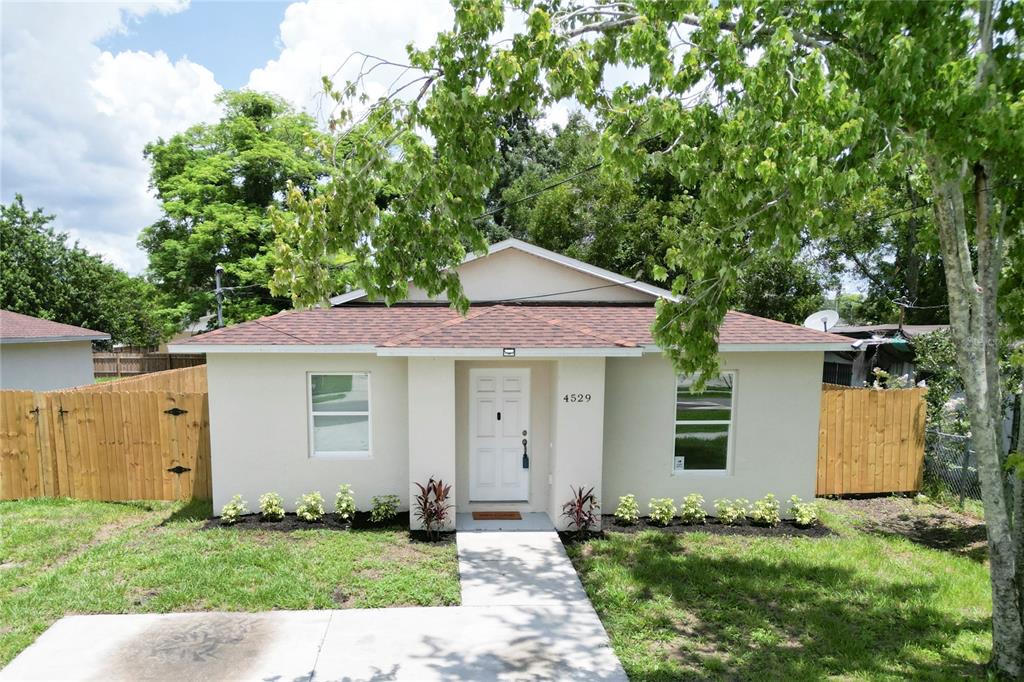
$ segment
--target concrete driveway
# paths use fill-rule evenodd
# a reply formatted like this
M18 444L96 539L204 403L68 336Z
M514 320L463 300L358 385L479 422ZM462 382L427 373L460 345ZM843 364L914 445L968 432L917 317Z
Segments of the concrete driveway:
M0 680L68 679L83 680L270 680L274 681L475 680L597 680L623 682L627 679L555 533L463 533L458 536L463 606L452 607L217 613L69 616L57 622L0 673Z

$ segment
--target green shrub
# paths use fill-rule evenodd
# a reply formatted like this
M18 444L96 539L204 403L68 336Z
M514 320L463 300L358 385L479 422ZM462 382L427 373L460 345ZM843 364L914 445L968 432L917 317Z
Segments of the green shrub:
M324 513L324 499L320 492L317 491L300 496L296 503L296 515L302 520L308 522L316 522L322 520Z
M667 526L675 516L677 511L674 503L671 498L652 498L649 503L649 517L652 523L662 526Z
M260 496L259 503L261 516L264 520L271 521L278 521L284 518L285 513L282 496L274 492L269 492Z
M232 525L238 522L241 516L248 513L247 503L243 499L241 495L235 495L228 503L223 506L221 513L221 523L225 525Z
M803 502L798 496L794 495L790 499L790 512L796 525L803 527L808 527L816 524L819 520L818 505L816 502Z
M771 527L777 526L780 521L780 505L774 494L769 493L759 500L755 501L751 507L749 516L754 524Z
M336 495L335 508L335 514L343 521L352 521L357 510L351 485L347 484L341 484Z
M398 495L384 495L371 497L371 522L378 523L392 519L397 516L400 501Z
M704 509L704 499L702 495L694 493L682 498L680 506L680 518L684 524L704 524L706 517L706 513Z
M621 523L627 525L635 524L639 520L640 514L639 506L634 495L629 494L619 498L618 504L614 513L614 517Z
M724 523L728 525L735 525L742 522L745 518L747 506L750 502L743 498L738 498L734 500L724 499L717 499L714 504L717 516Z

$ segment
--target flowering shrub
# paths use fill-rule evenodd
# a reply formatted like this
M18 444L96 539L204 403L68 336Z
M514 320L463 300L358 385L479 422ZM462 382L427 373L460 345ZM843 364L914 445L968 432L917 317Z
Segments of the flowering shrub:
M284 518L285 512L283 506L283 497L275 492L269 492L260 496L259 500L260 512L262 519L268 521L278 521Z
M735 525L742 522L745 518L747 506L750 502L743 498L738 498L734 500L724 499L717 499L714 504L717 516L724 523L728 525Z
M682 498L680 506L680 518L684 524L704 524L706 517L706 513L704 509L704 499L702 495L694 493Z
M755 501L751 507L749 515L754 524L772 527L776 526L780 521L780 505L774 494L769 493L759 500Z
M396 517L398 513L398 506L400 502L398 495L384 495L371 497L371 521L375 523L379 523Z
M675 516L677 510L672 498L652 498L649 503L649 517L652 523L663 526L667 526Z
M351 521L357 511L352 490L350 484L341 484L336 495L335 506L335 513L342 521Z
M305 522L316 522L322 520L324 513L324 499L319 491L301 495L296 504L296 515Z
M618 504L614 513L615 518L621 523L627 525L635 524L639 520L640 512L639 506L634 495L629 494L619 498Z
M795 524L802 527L807 527L816 524L819 520L817 503L813 502L803 502L798 496L794 495L790 497L790 512L794 519Z
M235 495L228 503L223 506L221 513L221 522L225 525L232 525L238 522L241 516L248 513L247 504L240 495Z

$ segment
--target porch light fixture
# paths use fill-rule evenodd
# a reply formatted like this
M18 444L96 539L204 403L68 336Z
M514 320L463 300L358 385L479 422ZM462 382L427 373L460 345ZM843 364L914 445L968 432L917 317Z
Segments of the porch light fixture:
M516 349L513 347L506 347L502 349L502 357L515 357L516 353Z

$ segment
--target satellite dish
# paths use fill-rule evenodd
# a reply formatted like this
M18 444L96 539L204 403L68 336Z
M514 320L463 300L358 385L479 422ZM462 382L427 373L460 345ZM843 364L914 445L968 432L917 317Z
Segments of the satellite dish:
M803 326L809 328L823 331L827 331L838 323L840 318L837 311L830 309L825 309L813 313L805 319Z

